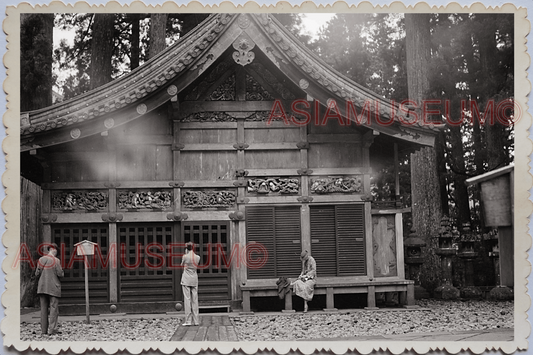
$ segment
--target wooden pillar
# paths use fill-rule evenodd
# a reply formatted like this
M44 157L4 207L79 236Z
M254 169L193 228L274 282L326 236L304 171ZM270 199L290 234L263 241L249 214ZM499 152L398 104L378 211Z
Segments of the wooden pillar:
M403 232L402 213L395 213L395 229L396 233L395 234L396 238L397 270L397 276L402 279L405 279L404 255L403 236Z
M500 284L502 286L514 287L514 243L513 226L510 227L498 227L499 249Z
M42 214L49 214L51 211L51 191L49 190L43 190L42 205ZM42 231L43 235L41 243L52 243L52 228L50 223L47 223L43 225L43 229Z
M293 309L292 298L293 294L292 292L292 288L289 288L289 292L285 294L285 308L283 312L287 312L291 313L296 311Z
M109 300L111 303L115 303L119 301L119 273L118 271L120 259L120 246L118 242L118 231L116 222L110 222L108 225L108 253L113 253L109 257L108 277L109 293ZM108 178L110 182L116 182L116 169L117 165L116 156L116 146L114 143L114 139L107 139L109 156L108 164L109 178ZM109 213L117 213L117 189L113 186L108 190L109 202L108 209Z
M251 312L250 303L250 291L246 291L248 290L242 292L243 296L243 312Z
M367 307L365 307L365 309L374 310L372 309L377 309L376 305L375 292L375 286L368 286L367 295Z
M303 203L301 207L301 251L306 250L310 251L311 256L313 254L312 247L312 242L310 238L311 234L310 227L310 209L309 204ZM301 175L301 182L300 186L301 190L301 197L309 196L309 175ZM308 151L307 147L302 147L300 150L300 165L302 169L308 169ZM307 143L307 125L303 125L305 126L300 127L300 142Z
M374 268L373 253L372 230L373 226L372 224L371 205L370 201L364 203L365 213L365 243L366 251L365 249L366 259L366 274L371 282L374 278Z
M398 147L397 143L394 143L394 166L395 186L395 195L397 203L400 199L400 190L399 169L399 162L398 151Z
M108 253L112 253L115 255L110 255L110 260L108 272L109 294L111 304L118 302L119 285L118 274L118 262L120 262L119 254L120 246L118 243L117 222L110 222L108 225ZM116 213L116 198L117 194L116 189L109 189L109 213Z
M334 305L334 289L331 287L327 287L326 290L326 309L323 310L326 311L335 311L337 310Z

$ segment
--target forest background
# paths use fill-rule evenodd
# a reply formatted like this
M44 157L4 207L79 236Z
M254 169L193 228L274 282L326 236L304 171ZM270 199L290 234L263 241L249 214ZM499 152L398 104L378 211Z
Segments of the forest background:
M273 14L280 22L317 55L343 75L388 99L398 102L408 99L418 102L431 99L450 100L450 117L431 117L447 125L438 138L435 148L399 151L400 189L396 192L393 156L373 168L372 188L375 201L399 201L405 208L416 204L424 211L424 204L431 215L407 217L404 232L413 229L428 244L424 250L425 264L420 276L423 286L431 292L440 282L440 264L436 251L440 217L449 215L457 231L454 242L458 244L464 236L463 225L470 222L480 257L476 262L476 285L494 285L496 274L486 271L492 268L487 241L495 233L484 226L481 218L478 191L464 183L466 179L512 163L514 152L513 111L505 114L511 119L505 124L483 122L492 104L514 99L514 14L425 14L411 15L382 13L378 14L336 14L321 28L316 39L305 33L301 14ZM98 87L133 70L172 44L204 20L209 14L21 14L21 112L38 109ZM54 48L53 28L75 32L73 44L63 40ZM466 281L458 260L454 273L454 285L460 287ZM461 117L468 117L461 125L447 124L449 119L457 122ZM22 175L32 175L22 167Z

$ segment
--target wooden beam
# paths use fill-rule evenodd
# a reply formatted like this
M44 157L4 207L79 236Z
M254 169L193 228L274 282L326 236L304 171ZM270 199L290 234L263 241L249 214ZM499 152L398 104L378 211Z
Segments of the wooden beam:
M242 112L245 111L253 112L258 111L271 111L274 106L275 101L193 101L189 102L182 102L181 107L182 112L179 116L184 117L192 113L199 112L230 111ZM291 102L287 100L282 101L285 107L290 107Z
M347 194L343 195L337 194L327 194L322 195L316 194L310 194L310 195L313 199L312 203L322 203L351 202L360 202L364 201L360 198L366 195L354 194Z
M199 129L203 130L210 129L216 130L227 129L237 129L237 122L179 122L180 130L195 130Z
M347 143L360 144L362 141L361 135L357 134L309 134L307 139L309 143L317 144L324 143Z
M251 177L266 177L287 176L297 176L299 175L297 171L299 169L246 169L248 172L248 176Z
M124 136L116 136L116 141L115 139L116 144L121 145L147 145L151 144L158 145L172 145L173 141L173 135L126 135Z
M79 161L107 161L108 157L108 151L91 151L89 152L58 152L50 154L48 160L50 162L58 162Z
M356 167L352 168L311 168L312 172L313 171L312 175L348 175L367 174L371 174L371 168L369 167Z
M268 123L268 121L245 121L244 123L245 129L270 129L275 128L282 129L280 128L291 129L297 129L301 128L301 127L294 125L287 125L281 120L273 120L272 122Z
M278 203L281 204L285 204L294 203L299 204L302 203L296 199L301 196L297 195L284 196L280 195L266 196L252 196L248 195L246 198L249 200L246 204L274 204Z

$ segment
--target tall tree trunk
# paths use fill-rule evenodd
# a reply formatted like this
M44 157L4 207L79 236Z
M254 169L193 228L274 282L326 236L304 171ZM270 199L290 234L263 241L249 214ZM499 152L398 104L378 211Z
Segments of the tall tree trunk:
M496 33L497 27L492 15L479 14L475 16L483 23L485 30L480 35L478 39L481 70L481 74L486 81L479 95L481 100L485 102L489 99L494 97L498 92L499 82L498 84L496 74L499 70L498 65L498 59L495 53L497 50ZM506 128L496 120L493 125L485 121L486 155L488 170L492 170L510 163L509 153L505 148L506 133Z
M21 14L21 64L20 69L21 78L20 107L21 111L26 111L33 110L49 106L53 103L52 76L53 34L54 14Z
M151 15L149 46L148 59L152 58L166 48L166 44L165 40L166 36L166 30L167 14L155 14L155 13Z
M115 14L95 14L93 25L93 36L91 46L91 61L89 74L90 76L90 89L93 89L111 81L112 67L112 58Z
M130 69L133 70L139 66L140 50L140 22L139 24L140 18L140 14L131 14L130 16L132 23L132 31L130 40L131 44L131 48Z
M454 186L453 191L453 197L456 209L456 216L459 230L461 230L461 226L466 222L470 223L470 217L469 196L465 181L467 177L466 166L464 158L463 137L460 126L456 126L454 127L450 127L450 144L451 148L449 156L449 163L452 169Z
M424 264L421 270L420 280L422 286L429 290L434 289L438 285L440 277L440 266L439 259L434 252L442 215L442 210L439 180L437 172L437 161L435 147L424 147L411 155L411 177L412 213L413 227L420 236L425 239L427 246L424 251ZM429 88L430 34L429 24L430 14L405 14L406 32L406 51L408 86L409 98L420 105L428 93Z

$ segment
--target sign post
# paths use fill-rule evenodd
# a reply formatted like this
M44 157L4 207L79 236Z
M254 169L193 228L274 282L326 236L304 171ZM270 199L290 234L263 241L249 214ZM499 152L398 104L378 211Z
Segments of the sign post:
M86 316L87 324L91 323L90 322L89 301L89 296L88 273L88 269L89 265L88 256L94 255L94 251L96 243L86 240L85 240L75 244L77 255L84 255L85 275L85 289L86 311Z

